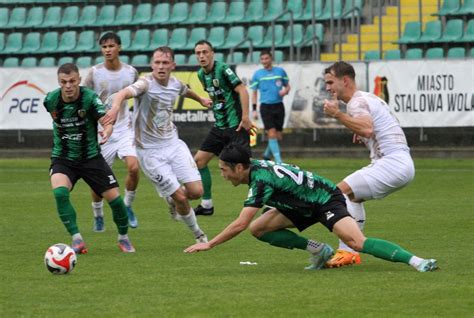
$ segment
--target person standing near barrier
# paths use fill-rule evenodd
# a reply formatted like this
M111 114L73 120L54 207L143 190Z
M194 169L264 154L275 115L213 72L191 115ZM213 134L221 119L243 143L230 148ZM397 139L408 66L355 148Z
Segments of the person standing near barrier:
M282 163L279 142L282 138L282 133L285 115L285 108L283 102L283 97L288 94L291 88L289 84L289 80L284 68L273 66L273 58L271 53L264 49L260 54L260 61L263 67L255 72L252 78L250 87L253 91L253 115L254 119L258 119L257 106L257 96L260 91L260 114L268 139L268 145L262 157L268 160L273 156L275 163Z
M135 82L138 78L138 71L133 67L120 61L119 56L121 44L121 40L119 36L112 32L106 32L99 40L104 62L92 67L86 77L84 85L92 89L96 92L107 107L111 106L110 96L125 87ZM133 131L131 125L130 111L126 102L124 102L121 108L120 113L114 126L114 130L107 143L101 145L101 152L108 165L112 167L116 157L120 158L125 163L127 170L127 175L125 181L125 190L124 201L127 208L130 227L135 228L138 226L138 220L132 208L132 204L135 198L139 179L139 166L137 158L136 151L133 141ZM103 200L92 191L91 193L93 201L92 205L94 217L94 223L93 230L97 232L102 232L105 230L104 223Z
M355 81L355 71L352 65L345 62L339 61L325 69L325 78L326 88L333 96L333 100L324 100L324 113L336 119L354 133L354 142L363 143L370 151L371 164L349 175L337 185L341 190L346 198L347 209L362 230L366 220L363 202L372 199L380 199L402 188L412 181L415 175L415 169L405 135L397 119L391 112L386 102L373 94L358 90ZM362 263L359 254L340 240L339 248L335 255L326 265L330 268ZM339 99L347 104L347 112L341 112L339 106Z

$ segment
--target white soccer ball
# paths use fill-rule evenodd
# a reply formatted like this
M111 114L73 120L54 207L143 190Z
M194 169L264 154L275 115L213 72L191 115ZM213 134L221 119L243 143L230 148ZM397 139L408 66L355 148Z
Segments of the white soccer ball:
M77 259L76 254L73 249L69 246L63 243L59 243L53 245L49 247L45 254L44 261L47 268L51 273L56 274L66 274L72 271L76 265Z

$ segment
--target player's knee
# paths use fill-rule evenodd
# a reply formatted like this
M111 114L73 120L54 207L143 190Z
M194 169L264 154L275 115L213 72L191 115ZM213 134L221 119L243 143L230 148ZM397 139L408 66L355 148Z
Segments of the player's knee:
M187 191L187 196L189 200L196 200L202 197L204 191L202 186L198 187L191 189Z
M249 230L252 235L257 238L261 237L265 232L259 225L254 222L252 222L249 227Z
M138 162L134 162L134 163L128 165L128 172L130 176L134 177L138 177L139 173L139 166Z

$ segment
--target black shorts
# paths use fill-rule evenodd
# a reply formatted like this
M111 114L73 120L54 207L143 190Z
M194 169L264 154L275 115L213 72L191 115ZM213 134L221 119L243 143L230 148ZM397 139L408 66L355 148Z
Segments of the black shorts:
M348 216L352 217L348 212L346 207L345 198L340 190L337 188L333 191L331 200L325 204L313 210L311 214L306 216L299 213L280 211L283 214L291 221L299 231L302 231L308 227L314 224L319 223L323 224L328 230L332 232L333 227L336 222Z
M67 175L71 182L73 187L81 177L97 195L101 197L103 193L110 189L120 187L111 169L106 162L102 155L100 155L91 159L83 161L74 161L57 158L52 158L50 169L50 176L56 173L61 173Z
M282 131L284 122L285 113L285 109L283 103L279 103L275 104L260 104L260 110L261 118L263 122L265 131L269 129L274 128L278 131Z
M244 146L250 151L250 137L248 132L243 128L239 131L236 131L237 128L231 128L221 129L214 127L212 128L203 142L200 148L201 151L209 152L214 154L217 156L221 153L222 149L229 143L234 142Z

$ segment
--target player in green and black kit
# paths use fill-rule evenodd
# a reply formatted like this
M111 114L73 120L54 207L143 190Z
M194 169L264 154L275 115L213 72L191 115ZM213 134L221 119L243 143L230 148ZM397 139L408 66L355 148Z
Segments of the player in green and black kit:
M195 53L201 68L198 72L198 76L204 88L210 96L213 102L212 108L216 122L194 157L202 178L204 191L201 204L194 209L196 215L212 215L214 211L212 200L211 189L212 181L210 172L208 167L208 163L214 156L218 156L224 147L231 142L234 142L242 145L250 150L250 141L249 134L254 133L251 130L253 126L249 118L249 96L246 88L239 78L230 67L223 63L214 60L214 52L211 43L205 40L200 40L195 45Z
M271 161L251 160L247 149L237 144L230 144L223 149L220 155L219 166L223 177L235 186L242 184L248 184L250 188L247 199L239 217L229 225L219 234L207 243L199 243L189 247L184 251L189 253L208 250L231 239L249 227L251 232L257 239L278 247L291 249L295 248L308 251L312 255L311 260L312 264L305 269L322 269L333 254L333 249L327 244L305 238L287 229L296 227L300 232L316 223L320 222L352 248L358 251L389 261L409 264L421 272L431 271L437 268L437 262L433 259L423 259L416 256L392 242L374 238L366 238L360 230L355 221L347 211L344 196L334 183L316 174L288 164L276 164ZM266 205L274 207L252 222L253 218L260 208Z
M70 201L70 192L81 177L97 195L106 199L112 209L114 221L117 225L119 234L118 241L120 249L124 252L136 252L127 235L128 229L128 219L126 207L120 195L116 178L100 153L100 149L97 137L97 122L103 124L104 130L101 135L105 143L112 132L112 124L104 124L103 117L106 113L105 108L100 99L93 90L79 85L81 80L77 66L71 63L67 63L60 66L58 70L58 80L60 88L48 93L44 101L44 106L51 115L53 120L53 142L52 157L50 169L51 183L59 215L67 230L72 236L72 246L76 253L82 254L88 252L76 222L76 212Z

